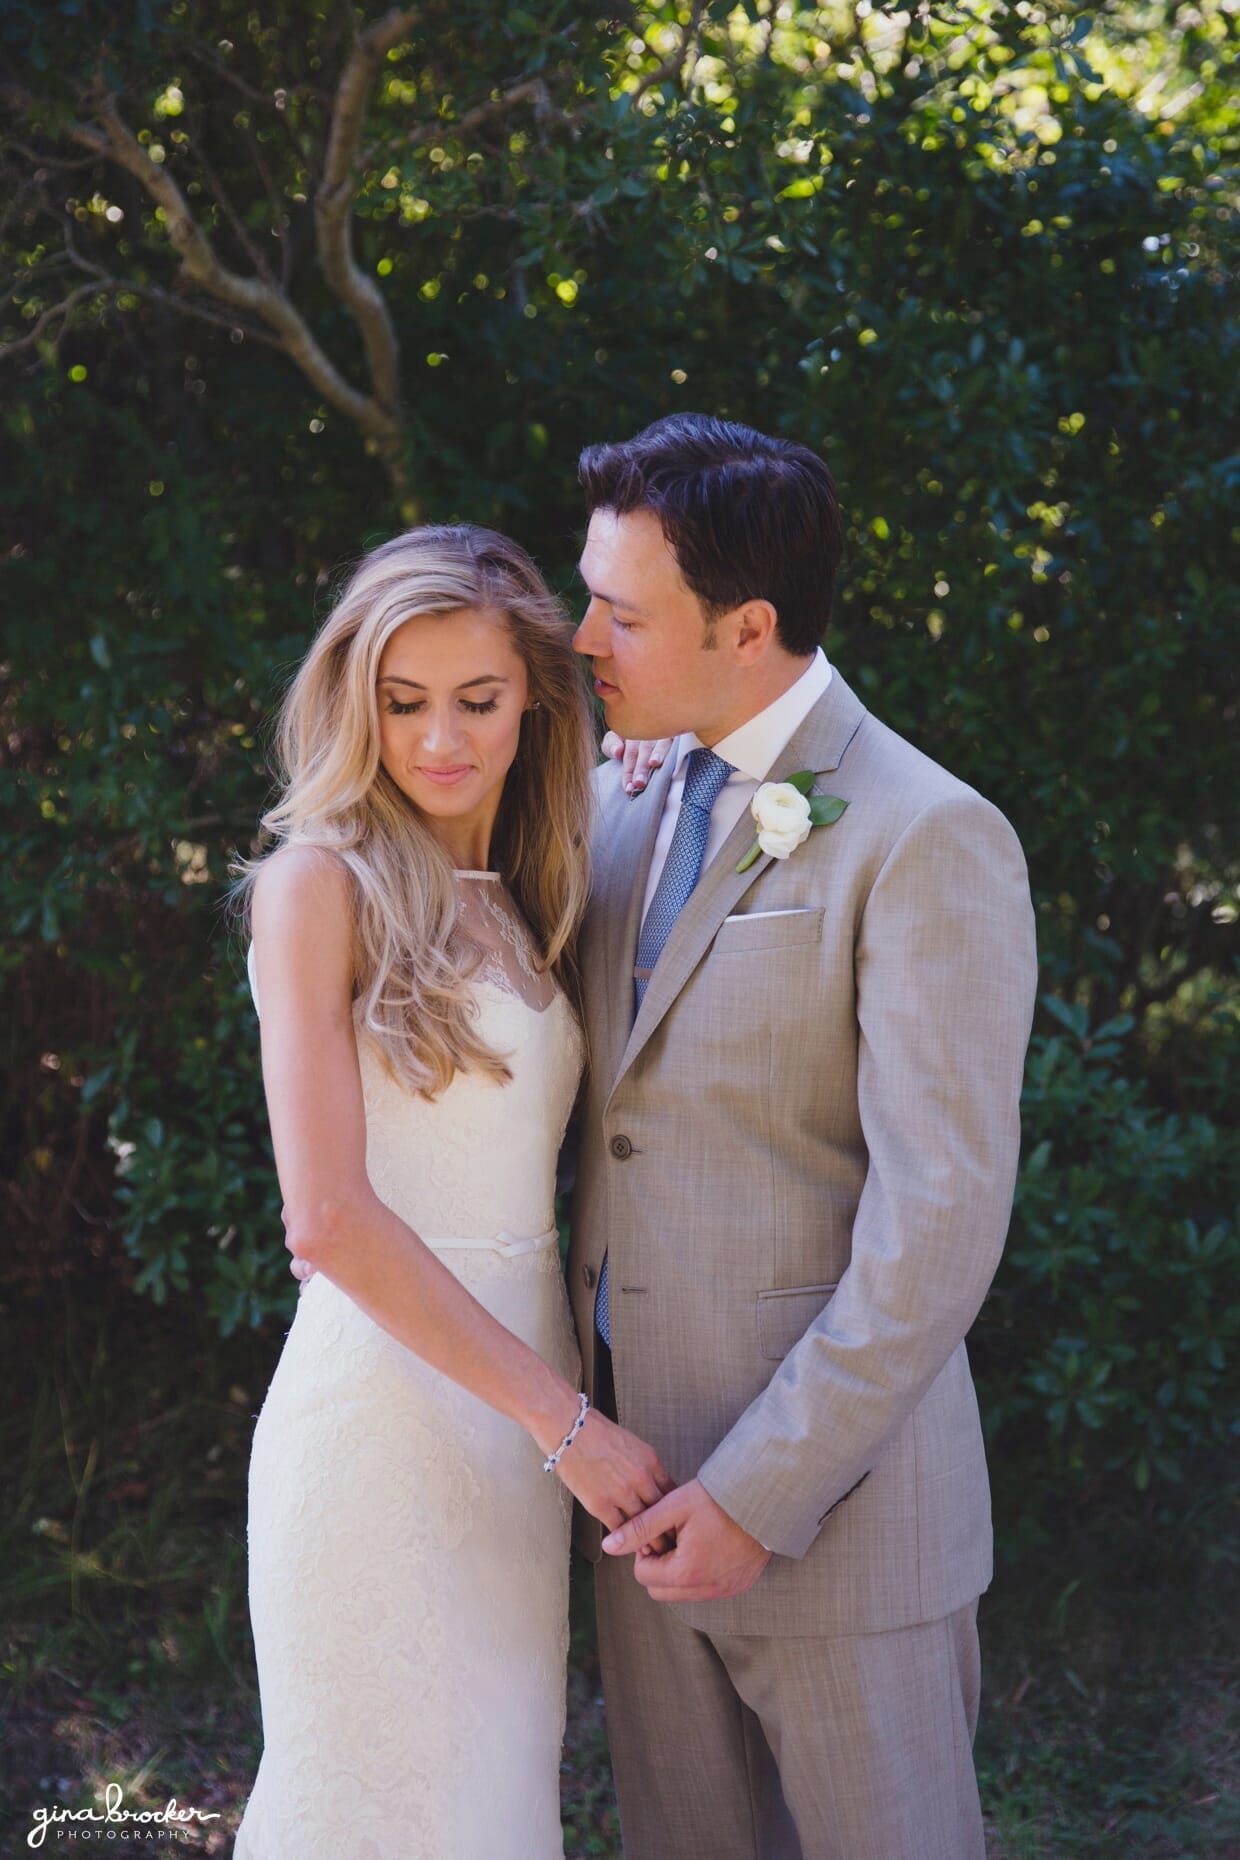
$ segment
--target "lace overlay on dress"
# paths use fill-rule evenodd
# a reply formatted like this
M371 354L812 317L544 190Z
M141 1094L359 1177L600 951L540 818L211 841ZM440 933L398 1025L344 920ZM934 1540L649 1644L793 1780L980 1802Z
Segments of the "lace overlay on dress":
M546 1010L557 991L551 974L539 971L534 939L517 906L498 874L478 871L458 871L458 927L468 940L483 951L483 961L479 976L516 995L539 1012Z
M255 1431L249 1481L250 1602L262 1702L264 1754L234 1851L241 1860L560 1860L559 1768L565 1704L569 1497L524 1431L398 1344L321 1272L306 1282ZM537 1236L553 1224L555 1162L579 1079L584 1044L570 1007L549 976L539 974L532 939L500 879L460 874L461 923L487 956L473 982L482 1036L510 1061L510 1083L459 1073L434 1102L414 1096L394 1081L367 1039L359 1039L369 1177L376 1194L418 1233L430 1236ZM440 1252L443 1262L488 1310L575 1382L580 1368L557 1249L510 1257L473 1245Z

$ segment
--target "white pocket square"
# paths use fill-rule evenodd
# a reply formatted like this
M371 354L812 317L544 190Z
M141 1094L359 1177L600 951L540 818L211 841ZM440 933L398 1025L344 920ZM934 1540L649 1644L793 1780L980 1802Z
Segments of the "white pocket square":
M728 916L724 921L729 923L736 922L750 922L768 918L815 914L820 907L787 907L787 908L762 911L737 913Z

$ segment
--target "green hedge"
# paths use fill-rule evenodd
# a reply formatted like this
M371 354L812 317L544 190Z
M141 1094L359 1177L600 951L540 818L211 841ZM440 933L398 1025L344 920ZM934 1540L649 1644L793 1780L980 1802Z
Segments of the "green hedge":
M1045 22L913 21L900 62L884 58L879 22L849 49L841 12L821 8L777 25L760 5L707 11L698 79L684 99L662 82L628 110L621 91L654 68L675 8L644 12L649 47L563 7L540 22L478 6L460 15L423 77L424 106L443 115L442 146L376 156L358 191L356 249L383 287L401 343L408 471L423 516L481 518L520 535L568 592L580 525L575 452L675 406L709 407L818 444L836 471L849 521L848 554L828 650L878 715L990 796L1015 823L1031 861L1045 989L1025 1089L1026 1143L1011 1246L974 1338L988 1424L1036 1503L1046 1481L1162 1481L1233 1423L1240 1083L1226 1057L1238 1012L1235 584L1240 413L1234 292L1235 142L1222 88L1234 16L1210 7L1179 33L1051 9ZM156 301L113 296L6 364L0 511L7 536L0 837L8 910L0 961L7 1066L3 1115L11 1299L62 1274L113 1273L156 1300L205 1299L223 1331L287 1318L291 1304L242 958L220 914L228 857L249 842L269 788L263 745L274 706L343 562L402 520L380 464L282 356ZM133 184L103 163L57 174L80 254L171 284L166 243ZM175 76L196 108L187 9L151 6L109 46L135 124ZM26 30L59 34L27 134L58 153L89 69L91 8L27 9ZM258 89L332 46L317 6L283 6L260 44L252 11L220 8ZM463 100L540 70L561 111L470 140L451 126ZM214 92L203 104L216 177L262 231L248 143ZM34 189L5 221L0 251L13 278L33 275L57 237ZM294 280L323 340L356 371L357 340L303 251ZM306 221L272 138L262 141L295 229ZM4 312L8 338L29 326L42 300L32 284ZM1169 117L1136 107L1156 71ZM416 222L390 209L416 188ZM405 105L379 108L379 139ZM97 201L122 203L118 233Z

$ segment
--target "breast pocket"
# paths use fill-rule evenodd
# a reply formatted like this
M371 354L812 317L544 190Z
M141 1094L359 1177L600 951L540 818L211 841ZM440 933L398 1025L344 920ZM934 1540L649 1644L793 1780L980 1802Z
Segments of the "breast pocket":
M720 927L714 942L713 953L719 955L747 953L758 950L779 950L800 945L821 944L826 907L806 908L797 907L784 910L742 913L728 917Z
M835 1282L762 1291L756 1296L759 1351L765 1359L780 1360L793 1348L826 1306L837 1288Z

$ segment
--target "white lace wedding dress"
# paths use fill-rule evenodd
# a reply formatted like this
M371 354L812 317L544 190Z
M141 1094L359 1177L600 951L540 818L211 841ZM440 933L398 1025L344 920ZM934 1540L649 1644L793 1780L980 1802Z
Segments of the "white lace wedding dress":
M261 1694L264 1754L234 1849L234 1860L560 1860L559 1780L568 1638L569 1496L527 1433L395 1342L321 1272L307 1281L255 1431L249 1481L250 1606ZM368 1174L378 1196L426 1240L487 1309L577 1385L580 1368L554 1232L554 1168L583 1064L582 1040L567 999L532 964L528 932L496 874L459 873L460 919L489 955L474 986L484 1038L510 1059L511 1083L460 1073L434 1103L394 1084L364 1035L358 1041L365 1100Z

